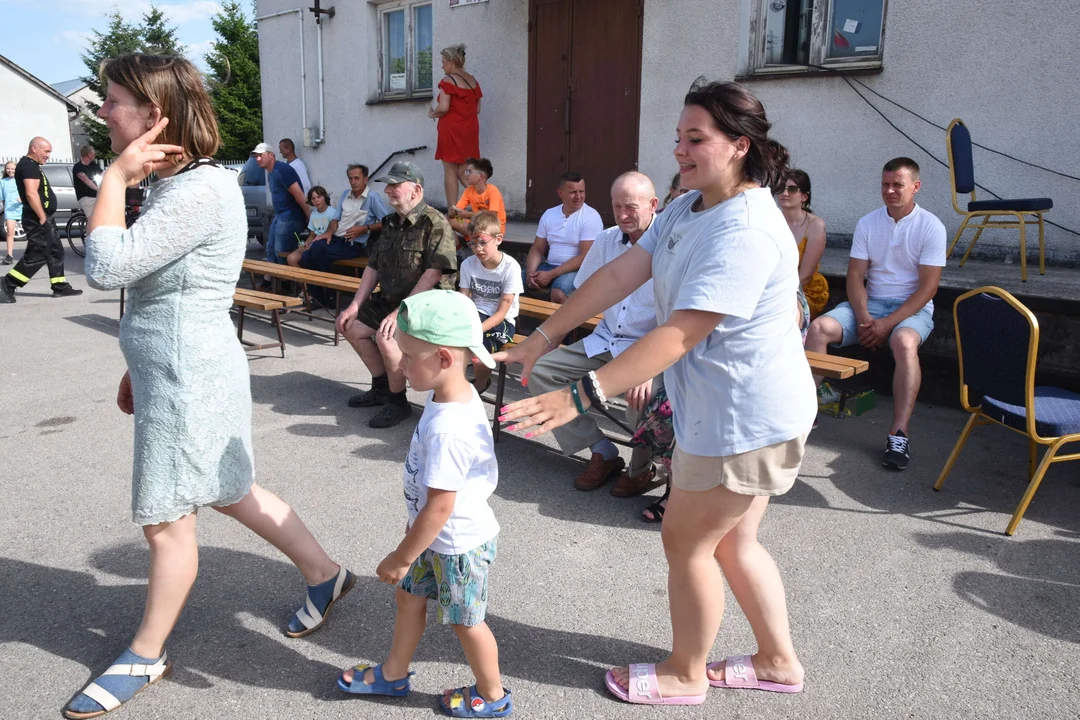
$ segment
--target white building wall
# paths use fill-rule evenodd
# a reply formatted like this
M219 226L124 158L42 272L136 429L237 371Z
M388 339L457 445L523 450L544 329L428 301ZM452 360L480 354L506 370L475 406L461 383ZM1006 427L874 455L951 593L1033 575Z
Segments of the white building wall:
M52 161L71 161L71 135L66 105L61 100L46 92L6 66L0 64L0 96L4 106L0 114L0 157L19 157L26 154L30 140L36 136L45 137L53 146Z
M445 204L441 163L435 160L436 124L425 115L431 100L401 101L368 105L368 101L377 96L379 80L377 6L358 1L335 3L336 15L323 24L323 59L325 90L325 141L319 148L304 148L300 98L299 25L296 13L259 21L259 29L265 140L275 147L280 138L291 137L309 169L313 183L324 184L334 194L346 187L345 168L349 162L362 162L374 170L392 151L423 145L429 146L412 157L401 156L417 163L425 176L427 197L435 203ZM524 210L527 76L527 2L501 0L451 9L444 0L433 2L434 83L440 79L438 50L459 41L468 44L466 69L477 77L485 93L480 120L481 152L495 164L495 184L500 187L510 208ZM316 25L309 11L303 11L308 126L317 130L319 123L318 57L316 47ZM258 17L297 7L296 0L258 0ZM499 28L485 33L484 28Z
M1080 4L1055 0L1050 5L1012 0L981 0L975 13L969 4L910 0L891 3L886 21L884 72L857 78L883 94L944 126L954 117L964 118L977 142L1074 175L1080 167L1080 135L1074 127L1080 111L1074 76L1080 57L1073 30L1080 26ZM918 202L939 216L953 234L961 221L951 207L948 171L890 127L838 77L798 77L745 82L764 102L778 139L791 150L793 164L809 172L814 184L814 209L826 219L830 233L849 237L858 218L879 204L880 166L891 157L908 154L923 166L923 186ZM426 177L430 199L443 203L441 164L434 161L435 125L425 116L427 101L367 105L378 85L376 4L337 1L337 16L324 24L326 143L318 149L299 148L315 182L327 183L335 192L344 186L344 164L357 160L374 167L393 150L425 144L429 147L415 157ZM639 168L653 178L661 195L676 168L671 152L683 95L697 76L729 80L739 76L747 56L750 0L645 0L639 151ZM485 94L481 123L481 150L496 166L496 180L512 214L523 212L527 178L528 0L500 0L452 9L445 0L434 0L434 50L459 41L469 45L467 68L478 77ZM260 22L265 131L268 143L287 136L302 142L296 14ZM1070 201L1080 184L976 150L976 180L1004 197L1050 196L1056 204L1048 219L1080 231L1080 206ZM870 97L890 119L939 158L946 158L944 133L882 100ZM314 21L308 11L305 18L309 127L319 125ZM1047 257L1062 261L1080 261L1080 237L1047 227ZM979 254L998 252L1016 261L1017 231L987 231L979 241ZM259 0L259 16L294 7L297 0ZM1028 248L1035 253L1038 236L1031 234Z
M886 96L945 127L955 117L963 118L976 142L1072 175L1080 175L1080 135L1074 126L1080 111L1075 75L1080 59L1075 33L1080 26L1080 4L1062 0L1045 3L987 0L972 4L911 0L890 3L886 21L884 72L857 78ZM949 172L891 127L837 76L746 81L764 103L776 136L791 151L793 163L812 175L814 209L827 220L829 233L850 235L859 217L879 205L880 166L898 154L912 157L923 167L923 186L917 201L943 219L952 237L961 220L951 206ZM750 3L758 0L680 0L677 14L667 0L646 0L640 166L661 184L676 170L670 150L682 98L696 75L729 80L737 76L745 61ZM1080 184L975 149L976 181L1003 197L1052 197L1056 205L1046 218L1080 232L1080 205L1073 202ZM879 98L869 96L887 117L941 160L946 160L945 133ZM1080 261L1080 237L1048 226L1047 257L1065 261ZM1017 259L1017 231L985 231L976 252ZM1029 256L1037 252L1037 234L1028 233ZM974 235L967 230L959 249ZM979 199L992 199L980 190Z
M92 102L99 106L102 102L101 98L88 87L84 87L68 96L68 99L80 107L80 114L71 122L72 132L72 158L79 158L78 152L82 146L89 143L89 136L87 132L84 116L92 118L92 114L87 106L87 102Z

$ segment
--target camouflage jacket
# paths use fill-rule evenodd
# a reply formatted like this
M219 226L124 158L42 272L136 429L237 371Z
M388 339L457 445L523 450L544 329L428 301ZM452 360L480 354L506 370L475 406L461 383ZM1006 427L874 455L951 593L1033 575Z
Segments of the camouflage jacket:
M392 298L404 298L410 294L423 273L430 268L442 270L441 279L435 287L441 289L456 290L457 278L456 244L454 231L441 213L422 201L404 219L396 211L383 218L383 229L370 254L368 266L377 271L381 292Z

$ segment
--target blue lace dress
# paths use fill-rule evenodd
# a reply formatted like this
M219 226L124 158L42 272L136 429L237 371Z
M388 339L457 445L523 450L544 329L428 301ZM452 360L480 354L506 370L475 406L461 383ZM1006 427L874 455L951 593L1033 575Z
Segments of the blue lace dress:
M131 378L134 400L135 438L132 495L133 521L140 526L175 521L203 506L233 504L247 495L254 478L251 426L250 380L246 357L228 314L247 245L247 226L244 202L233 172L203 165L156 182L137 222L127 230L116 227L99 227L87 238L86 276L91 287L107 291L127 287L127 308L120 327L120 344Z

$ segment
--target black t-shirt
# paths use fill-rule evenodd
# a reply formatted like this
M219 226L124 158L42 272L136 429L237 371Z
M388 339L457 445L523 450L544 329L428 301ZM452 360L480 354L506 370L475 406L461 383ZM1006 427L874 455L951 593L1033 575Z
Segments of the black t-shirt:
M57 198L47 179L42 172L39 164L28 156L24 156L18 163L16 167L15 177L17 189L24 207L23 218L23 226L28 232L40 226L37 215L28 201L28 197L25 187L25 180L39 180L38 191L37 195L48 219L56 212Z
M75 163L72 168L72 174L76 198L81 199L85 197L94 198L97 196L97 191L87 185L78 177L79 173L83 173L92 180L95 176L104 173L96 161L94 161L88 164L81 163Z

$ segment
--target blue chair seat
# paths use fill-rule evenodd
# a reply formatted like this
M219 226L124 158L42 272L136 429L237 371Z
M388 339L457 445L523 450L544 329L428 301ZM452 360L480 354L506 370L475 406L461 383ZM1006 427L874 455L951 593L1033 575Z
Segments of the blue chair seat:
M1030 212L1051 210L1054 202L1049 198L1027 198L1025 199L1007 199L974 201L968 202L968 212L987 211L1011 211Z
M1036 421L1036 432L1042 437L1056 437L1080 432L1080 394L1056 387L1036 386L1034 390L1034 397ZM1006 403L984 396L981 410L990 418L1023 432L1027 431L1025 406Z

